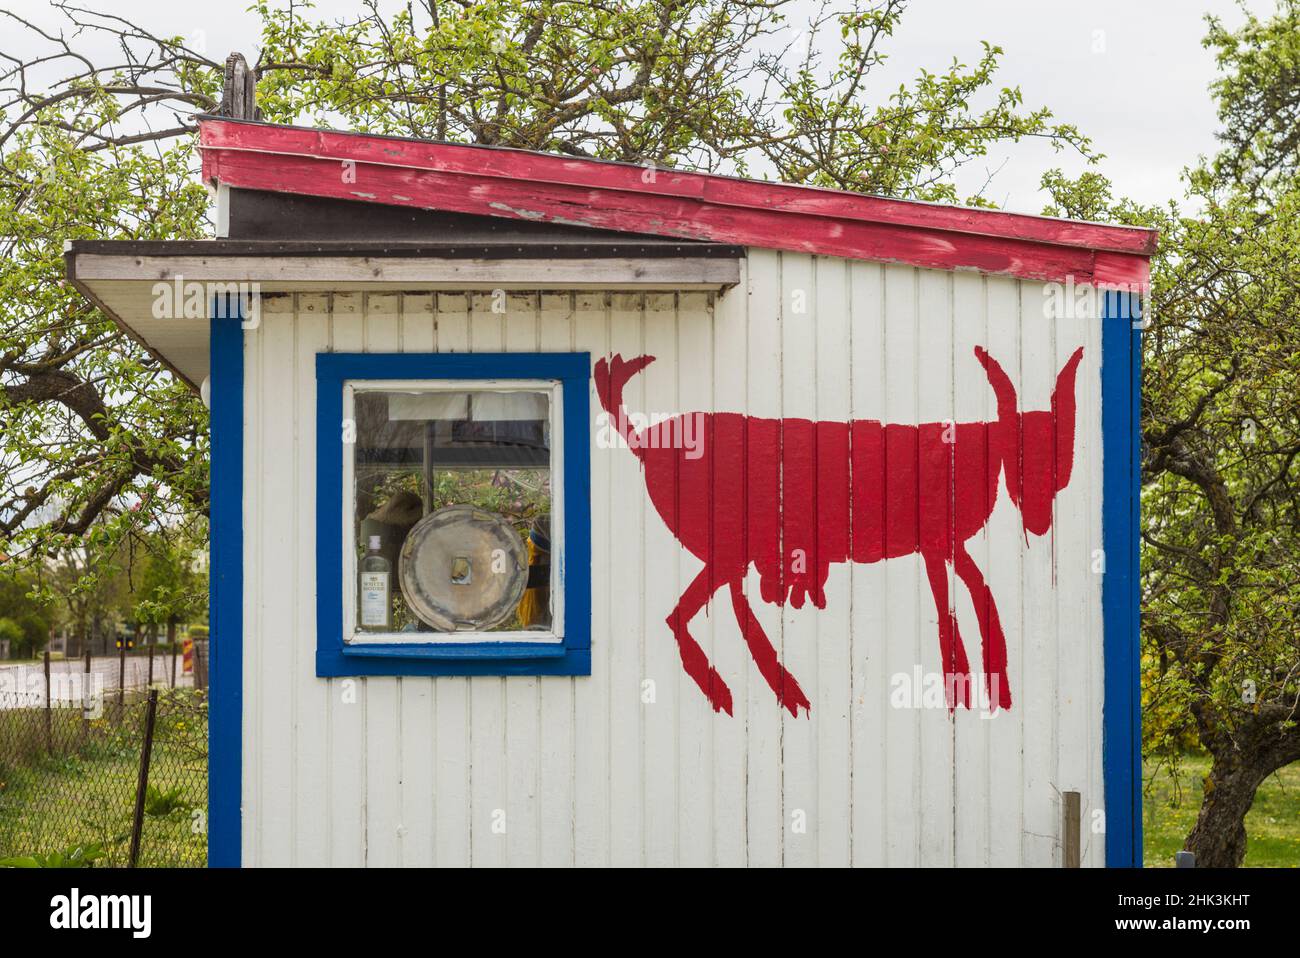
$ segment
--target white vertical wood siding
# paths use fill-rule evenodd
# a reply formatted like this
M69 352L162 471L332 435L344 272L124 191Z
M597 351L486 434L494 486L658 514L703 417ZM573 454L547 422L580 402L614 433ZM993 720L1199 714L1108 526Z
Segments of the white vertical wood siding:
M246 334L246 426L243 858L248 865L1060 865L1062 792L1082 792L1084 864L1104 863L1104 836L1091 827L1102 802L1102 615L1094 552L1101 548L1100 324L1094 319L1045 319L1043 286L1010 279L752 250L740 286L724 294L511 293L506 314L493 313L487 294L300 294L267 300L260 328ZM1016 385L1022 409L1048 409L1055 375L1081 344L1075 470L1047 537L1026 539L1001 482L991 522L968 546L993 589L1007 637L1014 707L1007 713L890 706L893 676L941 672L936 611L920 556L831 569L825 610L763 605L752 569L748 585L760 621L813 704L810 717L784 711L750 660L724 589L691 626L734 695L735 715L716 714L684 671L666 618L702 563L679 546L648 500L639 463L627 449L592 447L593 661L590 678L315 678L315 353L322 351L583 351L659 357L626 388L628 409L652 412L701 410L828 420L875 419L904 423L995 419L995 398L971 349L984 343ZM950 590L972 667L979 663L979 630L970 595L949 570Z

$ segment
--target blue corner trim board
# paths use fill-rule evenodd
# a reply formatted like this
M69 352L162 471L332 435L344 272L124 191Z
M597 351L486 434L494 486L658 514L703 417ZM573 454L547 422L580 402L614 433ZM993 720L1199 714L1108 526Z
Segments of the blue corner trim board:
M589 675L591 618L590 499L590 357L588 353L456 353L430 354L320 353L316 359L317 411L317 640L316 675L324 677L376 675ZM563 396L563 467L565 527L563 564L564 630L563 643L548 645L521 643L419 643L350 645L344 642L342 614L343 572L343 393L345 381L367 379L540 379L560 382Z
M209 758L208 863L210 867L239 867L241 860L242 622L243 477L243 399L244 335L238 312L215 306L210 324L211 387L210 530Z
M1142 865L1141 753L1139 643L1140 394L1141 376L1140 300L1135 294L1107 291L1102 322L1103 541L1105 564L1103 583L1104 657L1103 767L1105 788L1106 864L1111 867L1138 867Z

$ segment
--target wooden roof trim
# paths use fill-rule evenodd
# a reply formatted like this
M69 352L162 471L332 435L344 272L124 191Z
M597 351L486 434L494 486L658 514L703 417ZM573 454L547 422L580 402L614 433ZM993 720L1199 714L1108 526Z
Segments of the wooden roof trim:
M687 257L505 258L385 256L246 255L157 255L153 254L70 252L69 275L80 284L98 282L255 283L271 292L307 283L303 288L390 288L395 290L438 289L562 289L723 290L737 285L740 279L739 258Z
M201 146L205 150L260 152L358 162L370 165L512 179L601 190L611 189L653 193L720 204L954 230L1149 255L1155 250L1156 233L1152 230L918 201L899 200L818 187L753 180L505 148L447 143L221 119L200 120Z
M944 270L971 270L1041 281L1145 288L1148 274L1147 257L997 236L973 235L950 231L718 205L627 191L610 191L582 206L572 190L524 181L382 167L358 167L358 184L341 180L336 160L271 154L223 154L216 174L221 181L248 188L413 206L534 221L539 219L628 232L655 232L660 235L863 260L890 262Z

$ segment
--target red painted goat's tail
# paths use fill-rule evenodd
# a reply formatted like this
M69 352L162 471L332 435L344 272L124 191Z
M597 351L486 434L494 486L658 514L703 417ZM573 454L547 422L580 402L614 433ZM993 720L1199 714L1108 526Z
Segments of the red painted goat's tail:
M646 366L655 360L654 356L644 355L625 361L619 353L608 359L602 359L597 362L594 371L598 397L605 412L611 416L619 432L625 440L629 439L633 431L623 406L623 391L626 383Z

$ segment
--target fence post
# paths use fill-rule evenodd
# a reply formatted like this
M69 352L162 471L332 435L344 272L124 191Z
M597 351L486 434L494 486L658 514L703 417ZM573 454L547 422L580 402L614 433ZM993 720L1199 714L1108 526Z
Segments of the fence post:
M172 688L176 688L176 677L177 651L178 643L173 637L171 651L171 667L170 684Z
M210 639L194 641L192 658L194 683L194 689L205 689L208 685L208 653L210 645Z
M154 678L154 662L155 646L151 641L148 646L148 659L147 682L147 687L152 687Z
M50 654L47 648L43 655L45 690L45 714L44 718L47 752L52 756L54 751L52 724L51 678L50 665Z
M145 733L140 763L129 856L129 867L134 869L137 865L142 834L144 810L148 783L148 777L155 724L158 693L157 689L149 689L145 722Z
M88 738L91 707L91 697L93 693L92 680L92 653L88 646L84 654L84 665L82 695L82 729L83 741Z
M124 701L125 675L126 651L126 642L124 636L121 640L121 646L119 652L119 693L118 697L119 713Z
M1064 868L1079 868L1081 864L1081 794L1076 791L1066 791L1064 795Z

